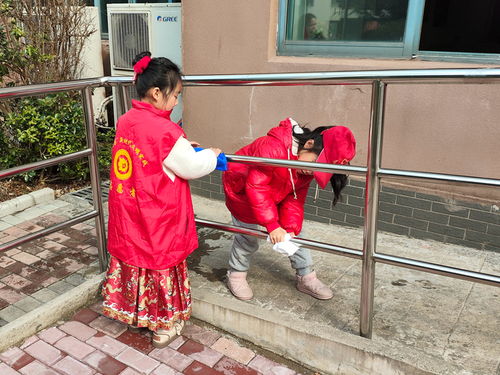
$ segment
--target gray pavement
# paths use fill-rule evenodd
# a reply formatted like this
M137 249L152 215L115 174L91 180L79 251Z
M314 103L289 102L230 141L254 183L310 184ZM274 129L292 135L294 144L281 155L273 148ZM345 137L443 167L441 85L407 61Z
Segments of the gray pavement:
M286 326L273 337L268 337L269 324L281 324L288 319L299 330L309 332L312 340L315 331L330 337L322 345L332 345L332 352L313 354L303 361L327 373L357 373L361 374L388 373L500 374L500 292L498 288L421 272L379 264L376 268L373 338L369 340L358 337L361 266L358 260L320 252L313 252L315 268L320 278L335 291L331 301L320 301L298 292L294 286L294 276L287 258L275 252L263 240L261 249L255 255L249 275L249 282L254 292L254 299L248 302L236 301L225 287L224 280L232 234L203 227L200 232L200 248L190 258L190 265L193 293L200 303L207 301L242 314L261 316L264 323L258 324L250 334L240 325L227 323L213 315L211 306L197 312L198 318L228 326L252 341L299 360L301 355L301 342L294 349L281 335ZM390 254L500 275L500 254L426 240L419 240L381 232L378 237L378 251ZM305 221L305 229L310 239L358 249L362 247L362 230ZM195 211L198 217L229 223L230 217L223 203L194 196ZM352 358L337 354L340 342L351 351ZM314 346L315 340L304 342ZM323 355L329 356L327 361L322 360Z

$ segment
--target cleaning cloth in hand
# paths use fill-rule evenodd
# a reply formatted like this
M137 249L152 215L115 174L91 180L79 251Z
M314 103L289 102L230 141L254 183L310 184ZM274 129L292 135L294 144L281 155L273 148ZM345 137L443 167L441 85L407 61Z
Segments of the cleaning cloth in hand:
M273 245L273 250L277 251L277 252L287 256L290 256L294 254L299 248L296 244L290 241L292 237L291 237L289 233L285 234L285 241L277 243ZM270 242L270 237L268 236L266 241Z
M217 162L216 167L217 170L226 171L227 169L227 159L224 153L220 153L217 158ZM199 147L194 147L194 150L197 152L203 150L203 148Z

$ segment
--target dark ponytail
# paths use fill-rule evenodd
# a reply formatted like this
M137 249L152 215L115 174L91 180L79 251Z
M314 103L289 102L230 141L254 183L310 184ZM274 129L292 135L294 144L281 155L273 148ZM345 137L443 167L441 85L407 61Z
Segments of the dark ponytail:
M157 87L167 96L173 91L182 80L182 73L179 67L169 59L164 57L154 57L150 62L146 69L141 73L137 75L136 82L135 84L138 96L142 99L146 96L147 91L151 88ZM134 65L145 56L151 57L151 53L147 51L139 54L133 59L133 65Z
M341 192L345 187L347 185L348 179L347 175L344 174L334 173L330 179L330 184L331 184L334 195L332 203L332 207L336 205L336 204L341 198Z

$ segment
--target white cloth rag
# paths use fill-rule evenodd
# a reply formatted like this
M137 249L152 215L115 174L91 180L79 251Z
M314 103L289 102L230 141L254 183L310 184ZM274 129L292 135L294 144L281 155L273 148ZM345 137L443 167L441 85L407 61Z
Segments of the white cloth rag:
M292 237L288 234L289 233L285 234L285 241L281 242L279 242L273 245L273 250L277 251L279 253L284 255L289 256L293 255L299 248L296 244L290 241ZM269 236L268 236L266 241L271 242Z

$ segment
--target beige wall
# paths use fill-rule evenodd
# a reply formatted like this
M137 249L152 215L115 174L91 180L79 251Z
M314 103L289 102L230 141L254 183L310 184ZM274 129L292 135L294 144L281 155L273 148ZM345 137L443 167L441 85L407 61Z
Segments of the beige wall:
M500 178L500 122L500 85L390 85L388 90L383 162L384 167ZM261 135L284 118L290 116L311 127L336 124L350 126L358 140L358 153L352 164L366 165L371 86L316 86L312 87L226 87L186 88L184 94L184 123L189 137L204 144L222 147L224 151L231 153ZM183 0L183 62L185 74L215 74L293 72L355 70L482 67L476 64L391 60L292 57L276 56L276 41L278 10L278 0L235 1L231 0ZM464 195L495 202L500 200L500 189L471 187L452 183L440 192L451 198ZM434 184L400 182L422 190L433 189Z

